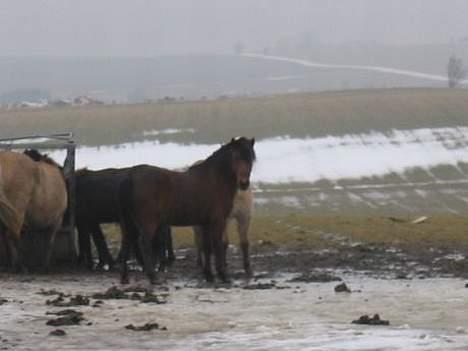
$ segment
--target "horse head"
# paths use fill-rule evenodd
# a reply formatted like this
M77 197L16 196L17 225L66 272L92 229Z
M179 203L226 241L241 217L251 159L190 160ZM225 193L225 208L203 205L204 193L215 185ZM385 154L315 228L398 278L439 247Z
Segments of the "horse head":
M238 187L242 190L246 190L250 185L250 176L252 169L253 164L256 158L254 148L255 140L254 138L250 139L243 137L238 137L233 139L227 145L231 152L232 169L235 174L237 179Z

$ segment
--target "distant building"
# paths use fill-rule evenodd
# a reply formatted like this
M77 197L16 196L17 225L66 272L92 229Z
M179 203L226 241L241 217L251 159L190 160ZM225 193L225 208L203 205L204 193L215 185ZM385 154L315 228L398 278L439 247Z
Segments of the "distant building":
M104 103L105 102L95 99L94 99L88 96L78 96L73 99L73 105L77 106L96 105L103 105Z

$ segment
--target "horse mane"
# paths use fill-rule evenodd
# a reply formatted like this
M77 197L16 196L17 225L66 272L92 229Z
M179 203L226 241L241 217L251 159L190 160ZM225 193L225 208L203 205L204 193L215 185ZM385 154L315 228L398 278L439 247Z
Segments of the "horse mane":
M82 168L75 170L75 176L78 176L86 174L86 173L90 171L89 170L87 167L83 167L85 168Z
M218 149L212 153L209 157L202 161L197 161L196 163L189 167L189 169L194 169L201 166L205 165L214 164L219 164L222 166L226 165L227 163L231 161L231 151L237 151L241 159L246 161L250 163L254 163L256 159L256 155L253 146L254 139L251 140L244 137L235 137L237 138L232 138L230 142L226 144L224 144Z
M23 153L32 159L33 161L38 162L43 162L54 166L61 167L55 161L46 154L42 154L36 149L26 149Z

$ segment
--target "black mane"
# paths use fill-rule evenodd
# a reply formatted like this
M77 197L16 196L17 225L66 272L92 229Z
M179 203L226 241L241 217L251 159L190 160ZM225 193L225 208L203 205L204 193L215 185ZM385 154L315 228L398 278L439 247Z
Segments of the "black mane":
M194 165L189 168L193 169L204 164L213 164L218 163L223 165L231 161L232 152L237 152L240 158L241 159L251 164L255 162L256 156L253 146L254 139L251 140L244 137L238 137L232 139L229 143L222 145L219 149L214 152L205 160L200 163Z
M36 149L26 149L23 153L32 159L33 161L38 162L43 162L59 167L59 165L51 158L46 154L42 154Z

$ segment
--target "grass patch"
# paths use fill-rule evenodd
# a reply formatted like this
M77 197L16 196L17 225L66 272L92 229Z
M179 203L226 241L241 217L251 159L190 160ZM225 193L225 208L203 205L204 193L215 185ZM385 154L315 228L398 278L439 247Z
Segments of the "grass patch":
M95 146L153 139L183 143L218 143L238 135L254 136L260 139L284 135L301 138L354 133L366 133L372 131L388 132L393 129L404 129L466 125L468 106L468 89L383 89L377 90L349 91L325 93L305 93L253 98L241 98L210 101L77 107L37 109L0 110L0 119L2 126L0 137L19 136L29 134L68 131L74 132L78 144ZM152 136L143 136L142 131L167 129L176 128L180 129L193 128L197 132Z
M390 217L339 215L316 215L291 214L278 216L254 216L249 233L249 239L253 248L261 245L289 249L322 249L329 248L338 243L330 239L326 234L331 234L342 239L373 244L399 247L406 250L418 252L432 248L446 249L451 251L468 250L468 236L465 231L468 226L468 218L463 216L449 215L437 215L429 217L424 223L415 224L410 222L418 216L406 217L398 217L396 221ZM194 247L193 234L190 227L174 228L174 239L176 248L185 248ZM117 226L104 226L107 239L115 247L119 247L120 235ZM238 237L231 223L229 230L230 242L238 246Z

